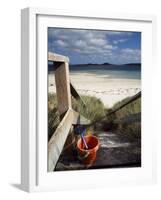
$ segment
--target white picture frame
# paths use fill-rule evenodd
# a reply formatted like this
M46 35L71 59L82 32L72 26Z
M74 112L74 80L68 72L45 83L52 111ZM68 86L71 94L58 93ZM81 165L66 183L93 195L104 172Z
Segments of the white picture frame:
M26 8L22 10L21 23L21 47L22 51L21 56L21 64L22 68L21 73L21 188L26 191L32 192L35 191L50 191L66 189L70 189L105 187L113 185L119 185L126 184L130 185L141 184L151 184L156 182L156 170L155 133L151 134L153 122L151 96L149 90L152 89L152 85L149 80L151 77L151 72L150 67L152 64L155 69L156 34L156 21L155 16L146 15L119 14L96 12L96 13L73 11L56 10L39 8ZM42 136L42 130L47 131L47 123L46 119L47 115L41 113L47 113L45 105L46 105L47 78L45 68L41 67L47 64L47 39L45 30L49 26L79 28L84 28L86 27L98 29L107 29L106 24L112 28L110 29L137 31L141 31L143 33L142 48L142 86L143 90L142 99L142 120L143 118L142 129L143 134L142 139L142 167L140 168L109 169L97 170L61 172L48 173L46 169L47 163L47 142L45 132ZM45 122L39 124L39 120ZM41 86L41 92L38 90Z

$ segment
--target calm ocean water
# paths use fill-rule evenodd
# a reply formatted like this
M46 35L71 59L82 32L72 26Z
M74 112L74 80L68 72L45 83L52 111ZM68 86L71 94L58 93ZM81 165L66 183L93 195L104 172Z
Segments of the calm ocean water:
M113 68L113 66L112 65L108 66L98 65L84 65L82 66L70 66L70 73L73 74L85 74L83 75L90 74L101 78L116 79L141 79L141 69L138 65L128 66L119 66L118 68L122 68L117 70L117 66L114 66L114 70L109 68ZM54 71L49 71L49 74L52 74L53 72ZM110 69L107 69L108 68Z
M98 69L96 70L70 70L71 74L73 73L92 74L95 76L98 76L103 78L114 79L141 79L141 72L137 70L133 71L123 70L102 70Z
M85 65L83 66L70 66L70 72L73 73L87 73L92 74L97 76L101 76L105 78L109 78L124 79L141 79L141 69L139 65L132 65L128 66L126 65L122 66L102 65Z

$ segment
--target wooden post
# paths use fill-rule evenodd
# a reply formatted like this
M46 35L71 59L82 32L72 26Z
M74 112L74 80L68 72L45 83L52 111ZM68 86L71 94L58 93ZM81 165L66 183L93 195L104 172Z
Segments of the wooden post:
M55 70L55 78L57 97L58 106L58 110L60 115L60 119L61 121L55 132L53 134L48 144L48 171L53 171L55 168L58 161L60 155L63 149L65 142L73 124L77 124L82 122L82 119L79 114L72 109L71 98L71 91L72 89L73 96L77 99L81 99L83 103L83 101L79 95L74 87L70 84L69 73L69 61L68 57L63 56L49 52L48 55L48 60L54 62Z
M71 96L70 87L69 70L69 58L64 56L49 52L48 55L48 60L50 61L54 61L55 71L55 78L57 98L59 115L61 120L69 108L71 108Z
M55 64L56 68L55 73L56 91L57 97L58 106L58 110L60 115L61 120L62 118L68 109L71 108L71 94L70 89L69 72L69 67L67 62L61 63L63 62L56 62Z
M73 119L73 112L71 108L71 94L70 90L69 69L69 61L68 57L49 52L48 55L48 61L52 61L54 62L55 70L55 76L57 103L58 101L58 109L61 121L55 132L53 134L48 144L48 171L53 171L55 167L60 155L72 125Z

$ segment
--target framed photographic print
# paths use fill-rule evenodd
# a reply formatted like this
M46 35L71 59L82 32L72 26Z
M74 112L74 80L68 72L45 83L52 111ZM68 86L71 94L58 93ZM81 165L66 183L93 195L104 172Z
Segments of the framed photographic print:
M22 113L21 168L21 186L25 191L55 190L107 186L109 185L155 183L155 157L153 125L151 94L152 87L151 68L155 68L154 58L155 52L155 17L149 16L125 15L121 14L76 12L34 8L27 8L22 10L21 25L22 63L22 86L21 91L22 95Z

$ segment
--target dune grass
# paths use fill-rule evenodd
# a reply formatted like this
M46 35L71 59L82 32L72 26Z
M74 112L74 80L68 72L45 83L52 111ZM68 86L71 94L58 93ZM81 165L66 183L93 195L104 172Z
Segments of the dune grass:
M141 121L129 124L123 123L119 123L119 119L120 120L133 114L142 112L141 111L141 98L140 98L121 109L117 112L109 117L106 117L106 114L111 110L107 108L106 108L100 99L97 98L92 96L81 96L86 106L85 106L80 102L82 101L76 101L76 100L72 98L72 106L74 110L75 110L88 119L92 122L94 122L100 119L100 121L94 125L94 128L97 129L108 130L112 130L120 134L125 135L130 138L140 138L141 136ZM56 129L60 121L59 118L59 114L57 108L57 103L56 94L49 94L48 97L48 133L49 139ZM116 108L117 107L121 104L128 100L128 98L125 99L115 104L112 109Z
M123 119L127 119L134 114L139 113L141 114L141 98L138 98L138 99L124 107L115 113L110 116L105 118L101 121L100 122L102 126L102 129L107 130L109 129L114 131L120 134L125 135L131 139L137 138L141 138L141 121L139 120L135 121L132 123L126 123L126 120L124 120L124 123L121 123L122 118ZM129 100L129 97L128 97L119 102L114 105L112 109L115 109L128 100ZM111 109L107 109L107 113L111 110Z
M89 96L81 96L81 97L86 105L86 106L79 100L74 100L76 99L72 98L72 108L79 113L92 122L96 121L96 120L101 118L101 117L105 116L105 113L106 109L104 105L101 100L95 97ZM60 123L58 110L57 109L57 103L56 94L49 94L48 97L48 132L49 140L50 138L56 129L59 123Z
M128 115L136 113L141 112L141 98L138 98L138 99L124 107L119 111L115 113L115 116L118 118L120 118L128 116ZM121 101L117 103L113 106L113 109L116 108L131 98L129 97L126 98Z
M86 118L90 120L92 122L94 122L99 119L103 117L104 115L105 117L106 112L106 108L100 99L97 98L93 96L86 96L82 95L81 97L86 106L84 106L80 100L77 100L73 99L72 101L72 105L73 109L80 113L82 115Z

